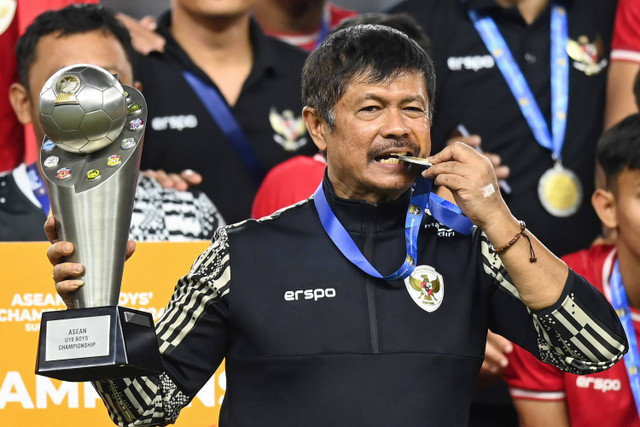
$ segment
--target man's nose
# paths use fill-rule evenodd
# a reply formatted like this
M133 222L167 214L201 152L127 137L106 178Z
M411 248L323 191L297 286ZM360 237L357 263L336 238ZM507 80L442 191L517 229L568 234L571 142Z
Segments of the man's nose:
M388 137L404 137L409 134L409 130L406 122L403 116L401 111L395 108L387 109L387 113L385 115L385 119L384 124L381 130L383 136Z

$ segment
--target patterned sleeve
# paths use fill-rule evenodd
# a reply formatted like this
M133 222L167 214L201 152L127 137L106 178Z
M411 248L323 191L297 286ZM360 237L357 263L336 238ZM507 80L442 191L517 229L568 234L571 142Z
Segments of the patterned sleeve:
M534 311L521 304L526 310L537 336L537 357L544 362L555 366L563 371L580 375L598 372L608 369L622 358L627 349L627 342L621 325L615 312L603 295L582 277L570 270L563 294L554 305L543 310ZM520 300L519 293L497 254L493 253L487 237L482 232L481 239L484 272L492 277L499 289Z
M179 280L167 309L156 325L156 330L164 371L157 377L149 376L99 381L93 384L102 398L114 423L121 426L167 425L175 422L181 409L187 405L213 373L221 361L226 350L227 333L226 322L227 315L226 298L229 292L230 280L229 249L226 228L221 228L216 231L212 244L194 263L189 274ZM206 360L190 361L194 354ZM193 348L201 349L194 353Z

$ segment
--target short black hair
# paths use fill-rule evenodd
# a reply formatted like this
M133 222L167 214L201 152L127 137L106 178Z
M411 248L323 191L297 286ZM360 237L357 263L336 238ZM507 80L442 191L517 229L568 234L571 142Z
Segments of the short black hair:
M617 189L617 178L621 172L628 169L633 170L640 170L640 114L634 114L629 116L602 134L598 142L596 153L597 162L601 166L606 178L606 187L610 190L615 192Z
M305 63L302 73L302 104L315 109L320 116L333 131L335 125L334 108L338 101L345 93L348 85L355 79L364 77L367 82L374 83L384 82L407 73L416 72L423 76L429 99L429 115L432 115L435 96L435 73L433 63L427 52L405 34L392 28L381 25L355 25L332 33L310 54Z
M432 44L431 40L426 34L422 28L412 16L406 13L393 13L371 12L356 15L342 20L338 26L334 28L334 32L351 26L368 24L377 25L383 25L400 31L404 33L410 38L418 43L428 54L432 55Z
M38 16L19 39L15 49L20 83L28 89L30 68L35 60L35 55L37 44L42 37L56 33L61 36L65 36L97 30L101 30L105 33L112 34L121 44L133 69L135 70L135 53L133 49L129 32L115 17L115 13L105 6L94 4L74 4L59 10L46 11Z

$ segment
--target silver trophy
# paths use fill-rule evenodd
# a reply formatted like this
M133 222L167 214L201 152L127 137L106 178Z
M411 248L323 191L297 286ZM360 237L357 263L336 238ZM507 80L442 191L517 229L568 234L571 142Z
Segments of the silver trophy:
M39 102L40 122L46 135L40 153L41 167L60 239L74 243L75 251L68 261L85 264L84 286L75 294L75 310L45 312L42 317L36 370L37 374L70 381L84 381L147 374L161 370L152 315L146 312L118 306L123 271L147 114L146 103L141 93L134 88L119 83L116 77L100 67L81 64L63 68L52 76L42 89Z

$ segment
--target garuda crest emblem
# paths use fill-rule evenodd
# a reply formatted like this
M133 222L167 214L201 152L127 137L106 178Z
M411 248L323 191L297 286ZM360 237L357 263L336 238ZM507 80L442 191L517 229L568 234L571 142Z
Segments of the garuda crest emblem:
M574 60L573 64L575 68L583 72L587 75L594 75L600 73L606 66L608 62L604 55L604 40L599 36L592 42L589 41L588 37L583 35L578 37L576 41L569 39L567 45L567 52L570 58Z
M431 266L422 265L416 267L409 277L405 278L405 285L410 295L414 301L419 307L428 312L433 312L441 305L444 297L444 284L442 276Z
M306 127L302 117L296 117L292 110L284 110L281 115L273 106L269 114L269 119L272 129L276 132L273 137L275 141L283 147L287 151L295 151L307 144Z

